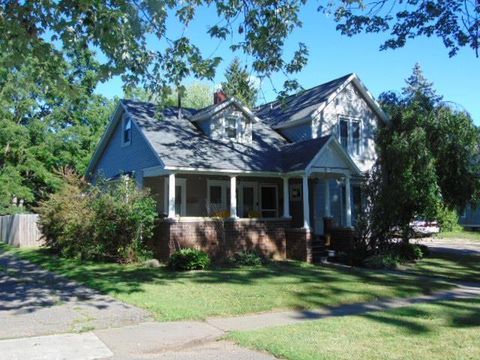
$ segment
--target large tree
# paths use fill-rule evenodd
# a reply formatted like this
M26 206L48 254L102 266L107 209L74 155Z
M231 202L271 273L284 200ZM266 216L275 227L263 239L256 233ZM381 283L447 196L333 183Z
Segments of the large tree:
M96 83L92 78L92 72L88 65L77 64L74 69L71 65L63 63L58 74L68 86L60 90L48 81L39 81L36 66L36 58L30 57L22 67L10 66L4 53L0 57L0 146L0 214L22 210L14 205L23 203L27 210L46 197L59 186L61 181L56 172L63 167L70 167L81 173L85 171L89 159L97 142L103 131L111 111L110 102L100 96L91 94Z
M56 86L68 89L71 85L61 75L65 60L91 62L95 59L103 59L95 74L100 81L120 74L126 86L145 84L155 93L162 94L168 92L169 86L179 86L187 76L212 79L222 58L204 53L186 34L168 26L173 20L185 29L195 20L199 9L208 7L215 10L217 17L213 19L207 31L212 38L221 41L229 39L232 51L240 51L252 57L252 70L260 77L268 77L278 71L290 76L302 70L307 62L309 48L301 41L293 53L284 51L287 37L296 29L302 26L300 14L307 4L307 0L226 0L147 1L135 0L96 1L89 0L28 1L5 0L0 2L0 53L7 54L6 59L11 66L21 66L29 56L34 58L38 79L51 81ZM393 0L386 0L370 3L359 0L338 0L319 4L318 10L333 13L339 29L343 34L352 35L361 32L389 32L391 36L381 48L395 48L404 46L408 39L418 36L435 36L441 38L452 56L462 47L468 46L478 53L479 41L479 1L442 0L397 2ZM295 88L298 84L289 78L284 84L287 91Z
M419 76L419 67L415 66L412 76L408 78L401 97L391 93L384 94L379 98L390 119L389 123L380 129L377 138L379 157L371 175L369 193L371 198L373 234L376 239L389 239L400 229L404 240L408 240L410 236L410 223L417 217L435 219L445 209L454 210L464 207L467 202L476 200L480 189L478 157L480 146L479 132L468 114L451 108L448 104L440 101L432 86L423 76Z
M237 56L228 67L225 72L225 80L222 84L222 89L226 94L228 96L234 97L241 101L248 106L254 107L258 96L258 90L252 82L252 77L246 67L241 64L240 60Z

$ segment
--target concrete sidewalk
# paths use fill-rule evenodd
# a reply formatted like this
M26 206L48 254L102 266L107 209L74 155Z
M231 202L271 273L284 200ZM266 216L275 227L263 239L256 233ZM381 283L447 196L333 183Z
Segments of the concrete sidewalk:
M406 299L390 299L367 303L347 305L318 310L292 311L275 312L227 318L215 318L204 321L158 322L147 322L135 325L99 330L84 334L69 334L68 341L76 346L77 353L72 358L130 360L163 359L187 360L194 359L204 360L233 358L238 359L267 360L275 359L271 355L241 348L234 344L220 339L230 331L251 330L268 327L292 324L335 316L345 316L392 309L420 303L480 297L480 284L463 284L453 289ZM0 341L0 359L16 359L14 349L25 349L27 355L32 353L32 338ZM61 342L67 339L64 334L57 337L35 338L37 344L56 344L57 347L66 349L69 345ZM35 353L38 359L49 359L47 356L41 357L43 350L48 356L48 346L36 346ZM82 346L83 341L93 345L89 347ZM65 351L64 359L71 359ZM78 357L80 353L84 357Z

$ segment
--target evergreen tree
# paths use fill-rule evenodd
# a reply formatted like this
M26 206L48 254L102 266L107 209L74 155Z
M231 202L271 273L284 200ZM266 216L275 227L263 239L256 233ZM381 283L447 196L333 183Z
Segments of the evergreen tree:
M228 97L234 97L250 107L255 106L258 94L258 91L252 82L246 67L242 67L240 60L237 58L234 59L225 72L225 77L226 81L222 83L222 89Z
M439 103L443 98L437 94L433 87L433 83L428 81L424 75L423 71L420 64L416 63L413 68L412 73L405 81L406 85L402 90L402 94L406 102L412 102L416 98L421 96L428 100L434 105Z

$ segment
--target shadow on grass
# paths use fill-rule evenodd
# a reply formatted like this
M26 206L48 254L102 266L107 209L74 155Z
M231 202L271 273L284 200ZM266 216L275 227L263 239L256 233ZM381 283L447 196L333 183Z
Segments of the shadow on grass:
M402 297L422 293L427 293L446 286L438 281L419 281L418 276L376 272L360 269L348 269L325 266L320 267L298 262L273 262L264 267L222 268L206 271L177 273L168 271L165 267L147 268L137 265L122 265L110 263L84 262L54 256L47 249L25 250L18 250L0 246L0 252L4 251L15 254L22 259L27 260L46 269L76 281L105 294L116 295L126 295L146 292L144 285L166 286L184 284L200 285L205 284L238 285L238 296L242 297L241 286L256 286L259 293L269 287L271 296L282 296L283 291L288 299L282 303L288 307L301 310L320 307L334 307L341 304L370 301L385 297ZM56 286L57 292L60 287L61 298L66 299L76 293L71 287ZM42 291L31 292L24 295L24 300L36 296L38 304L42 305ZM15 291L12 291L9 299L0 297L0 301L15 300ZM223 287L219 286L217 296L222 296ZM47 301L43 306L53 305Z

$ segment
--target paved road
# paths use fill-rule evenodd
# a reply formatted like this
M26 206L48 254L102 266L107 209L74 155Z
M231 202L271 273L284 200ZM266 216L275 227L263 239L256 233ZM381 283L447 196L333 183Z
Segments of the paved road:
M59 276L46 271L26 261L21 260L0 250L0 339L25 337L108 328L140 323L151 319L150 314L145 311L123 303Z
M427 238L418 240L418 242L426 245L433 251L444 252L448 252L460 255L480 255L480 241L471 240L465 239L453 239L431 238Z

